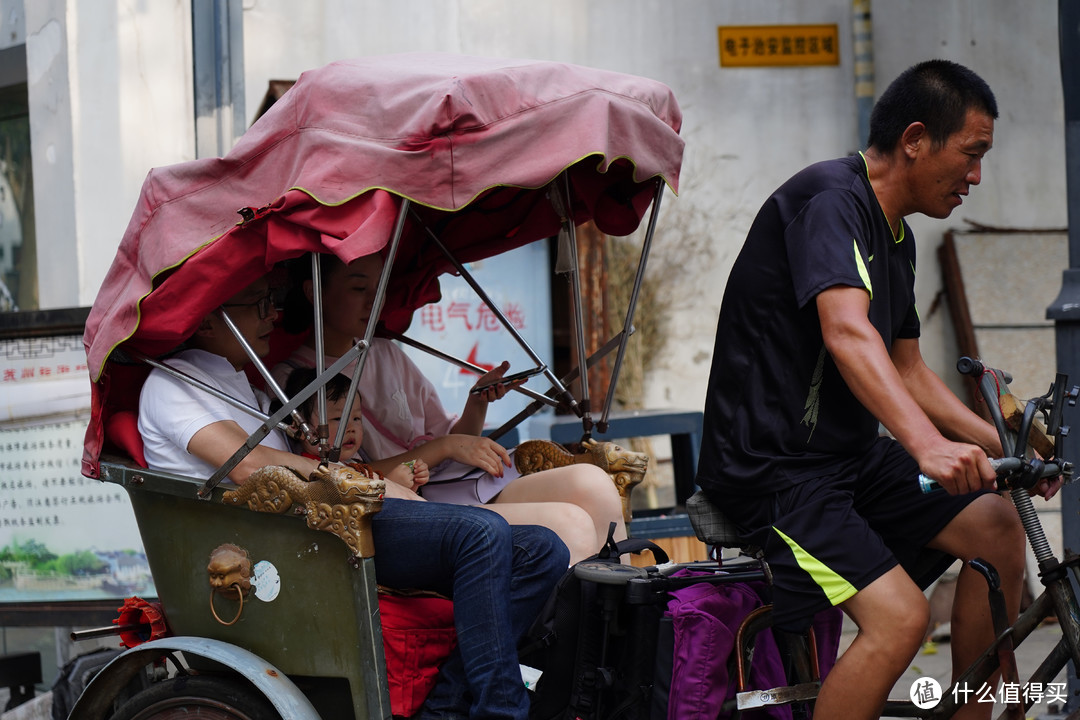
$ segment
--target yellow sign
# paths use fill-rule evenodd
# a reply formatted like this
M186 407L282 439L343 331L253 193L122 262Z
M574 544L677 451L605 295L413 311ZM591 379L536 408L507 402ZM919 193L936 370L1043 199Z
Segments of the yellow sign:
M769 66L800 66L839 65L838 29L836 24L826 25L722 26L718 27L720 65L727 67Z

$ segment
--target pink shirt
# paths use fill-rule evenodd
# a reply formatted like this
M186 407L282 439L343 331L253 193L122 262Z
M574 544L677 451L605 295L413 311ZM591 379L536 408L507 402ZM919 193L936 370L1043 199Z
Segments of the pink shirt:
M359 384L362 403L364 438L361 446L369 456L376 459L393 457L435 437L447 435L458 418L445 411L433 385L397 345L385 338L375 338L369 348ZM290 356L288 360L277 365L273 371L274 378L283 386L288 374L296 367L315 367L315 352L302 344ZM350 364L344 372L351 375L356 364ZM327 356L326 364L333 362L338 358Z

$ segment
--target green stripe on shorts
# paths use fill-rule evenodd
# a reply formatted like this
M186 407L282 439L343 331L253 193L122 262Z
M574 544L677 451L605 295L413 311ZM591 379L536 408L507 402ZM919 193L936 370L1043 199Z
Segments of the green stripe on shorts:
M847 581L805 550L796 542L775 527L773 529L791 549L798 564L813 580L822 590L831 604L836 605L848 599L858 591Z

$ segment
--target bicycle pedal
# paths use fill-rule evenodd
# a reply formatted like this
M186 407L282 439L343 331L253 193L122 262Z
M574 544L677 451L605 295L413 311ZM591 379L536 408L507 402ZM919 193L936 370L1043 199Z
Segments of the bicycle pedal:
M781 705L809 700L816 698L820 690L820 682L811 682L792 686L784 686L766 690L754 690L737 693L737 706L740 711L756 708Z

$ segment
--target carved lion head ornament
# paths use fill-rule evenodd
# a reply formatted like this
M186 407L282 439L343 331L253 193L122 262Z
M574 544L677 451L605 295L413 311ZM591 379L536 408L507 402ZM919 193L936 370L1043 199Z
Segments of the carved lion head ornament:
M226 505L245 506L252 511L281 514L291 510L296 514L304 516L309 527L335 534L345 542L355 556L372 557L374 550L370 530L370 516L381 509L385 490L385 480L373 469L365 465L354 464L346 466L319 465L307 481L292 468L280 466L268 466L255 471L240 487L224 494L223 501Z

